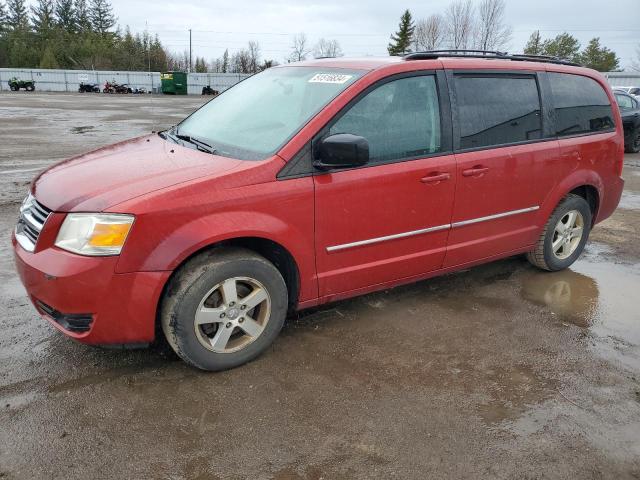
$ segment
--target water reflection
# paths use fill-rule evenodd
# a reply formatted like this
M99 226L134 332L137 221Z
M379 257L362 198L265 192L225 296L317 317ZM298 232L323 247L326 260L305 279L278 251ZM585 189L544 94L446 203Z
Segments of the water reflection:
M536 271L528 271L524 273L521 279L522 286L521 295L524 299L537 304L546 306L563 321L572 323L583 328L591 327L598 313L599 290L597 282L591 277L569 270L562 271L545 273Z

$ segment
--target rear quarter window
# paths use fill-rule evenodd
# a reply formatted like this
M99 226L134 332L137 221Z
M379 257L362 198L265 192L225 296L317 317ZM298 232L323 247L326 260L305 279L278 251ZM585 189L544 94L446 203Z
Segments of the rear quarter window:
M556 136L568 136L580 134L597 133L610 130L615 128L612 107L605 91L601 85L593 79L579 75L556 73L548 73L553 100L556 124Z

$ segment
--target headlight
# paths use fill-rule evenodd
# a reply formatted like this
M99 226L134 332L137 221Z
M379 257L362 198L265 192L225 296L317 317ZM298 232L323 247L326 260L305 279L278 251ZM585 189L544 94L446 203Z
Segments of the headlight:
M78 254L92 256L99 256L118 255L121 251L134 220L134 216L118 214L104 214L72 213L67 215L59 231L55 244L59 248Z

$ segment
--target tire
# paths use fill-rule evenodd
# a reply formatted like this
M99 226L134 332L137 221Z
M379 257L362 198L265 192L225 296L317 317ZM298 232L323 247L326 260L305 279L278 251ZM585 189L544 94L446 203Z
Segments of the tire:
M625 146L625 153L636 153L640 152L640 126L637 126L632 132L630 136L629 142Z
M589 205L583 197L569 193L559 204L550 216L538 241L534 250L527 254L527 259L535 266L546 271L556 271L566 269L578 259L583 250L588 238L592 223L592 213ZM566 226L571 223L572 213L576 213L574 226L569 226L569 233ZM581 228L577 237L578 232L577 227Z
M12 85L10 87L11 92L12 91L18 91L18 88L16 86Z
M26 90L30 92L35 91L35 86L33 85L28 85L26 88Z
M283 326L288 306L288 293L283 277L273 264L250 250L239 248L217 248L196 256L180 268L168 283L161 303L160 314L161 325L168 342L179 357L189 364L202 370L215 371L230 369L251 361L263 352L275 339ZM233 285L236 289L237 297L225 292L233 292ZM247 307L242 301L248 301Z

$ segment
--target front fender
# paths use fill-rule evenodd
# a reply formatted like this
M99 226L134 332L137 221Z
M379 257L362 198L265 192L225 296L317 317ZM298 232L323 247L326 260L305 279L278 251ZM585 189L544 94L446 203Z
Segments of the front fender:
M166 198L162 200L151 198L138 208L146 213L138 213L131 233L124 247L116 268L118 273L146 271L173 271L190 256L202 249L222 241L245 238L261 238L277 243L290 253L297 265L300 278L300 300L317 297L314 242L313 192L310 177L290 180L227 190L222 193L218 190L217 201L207 196L207 186L197 189L198 194L190 197ZM131 207L134 215L138 209Z

